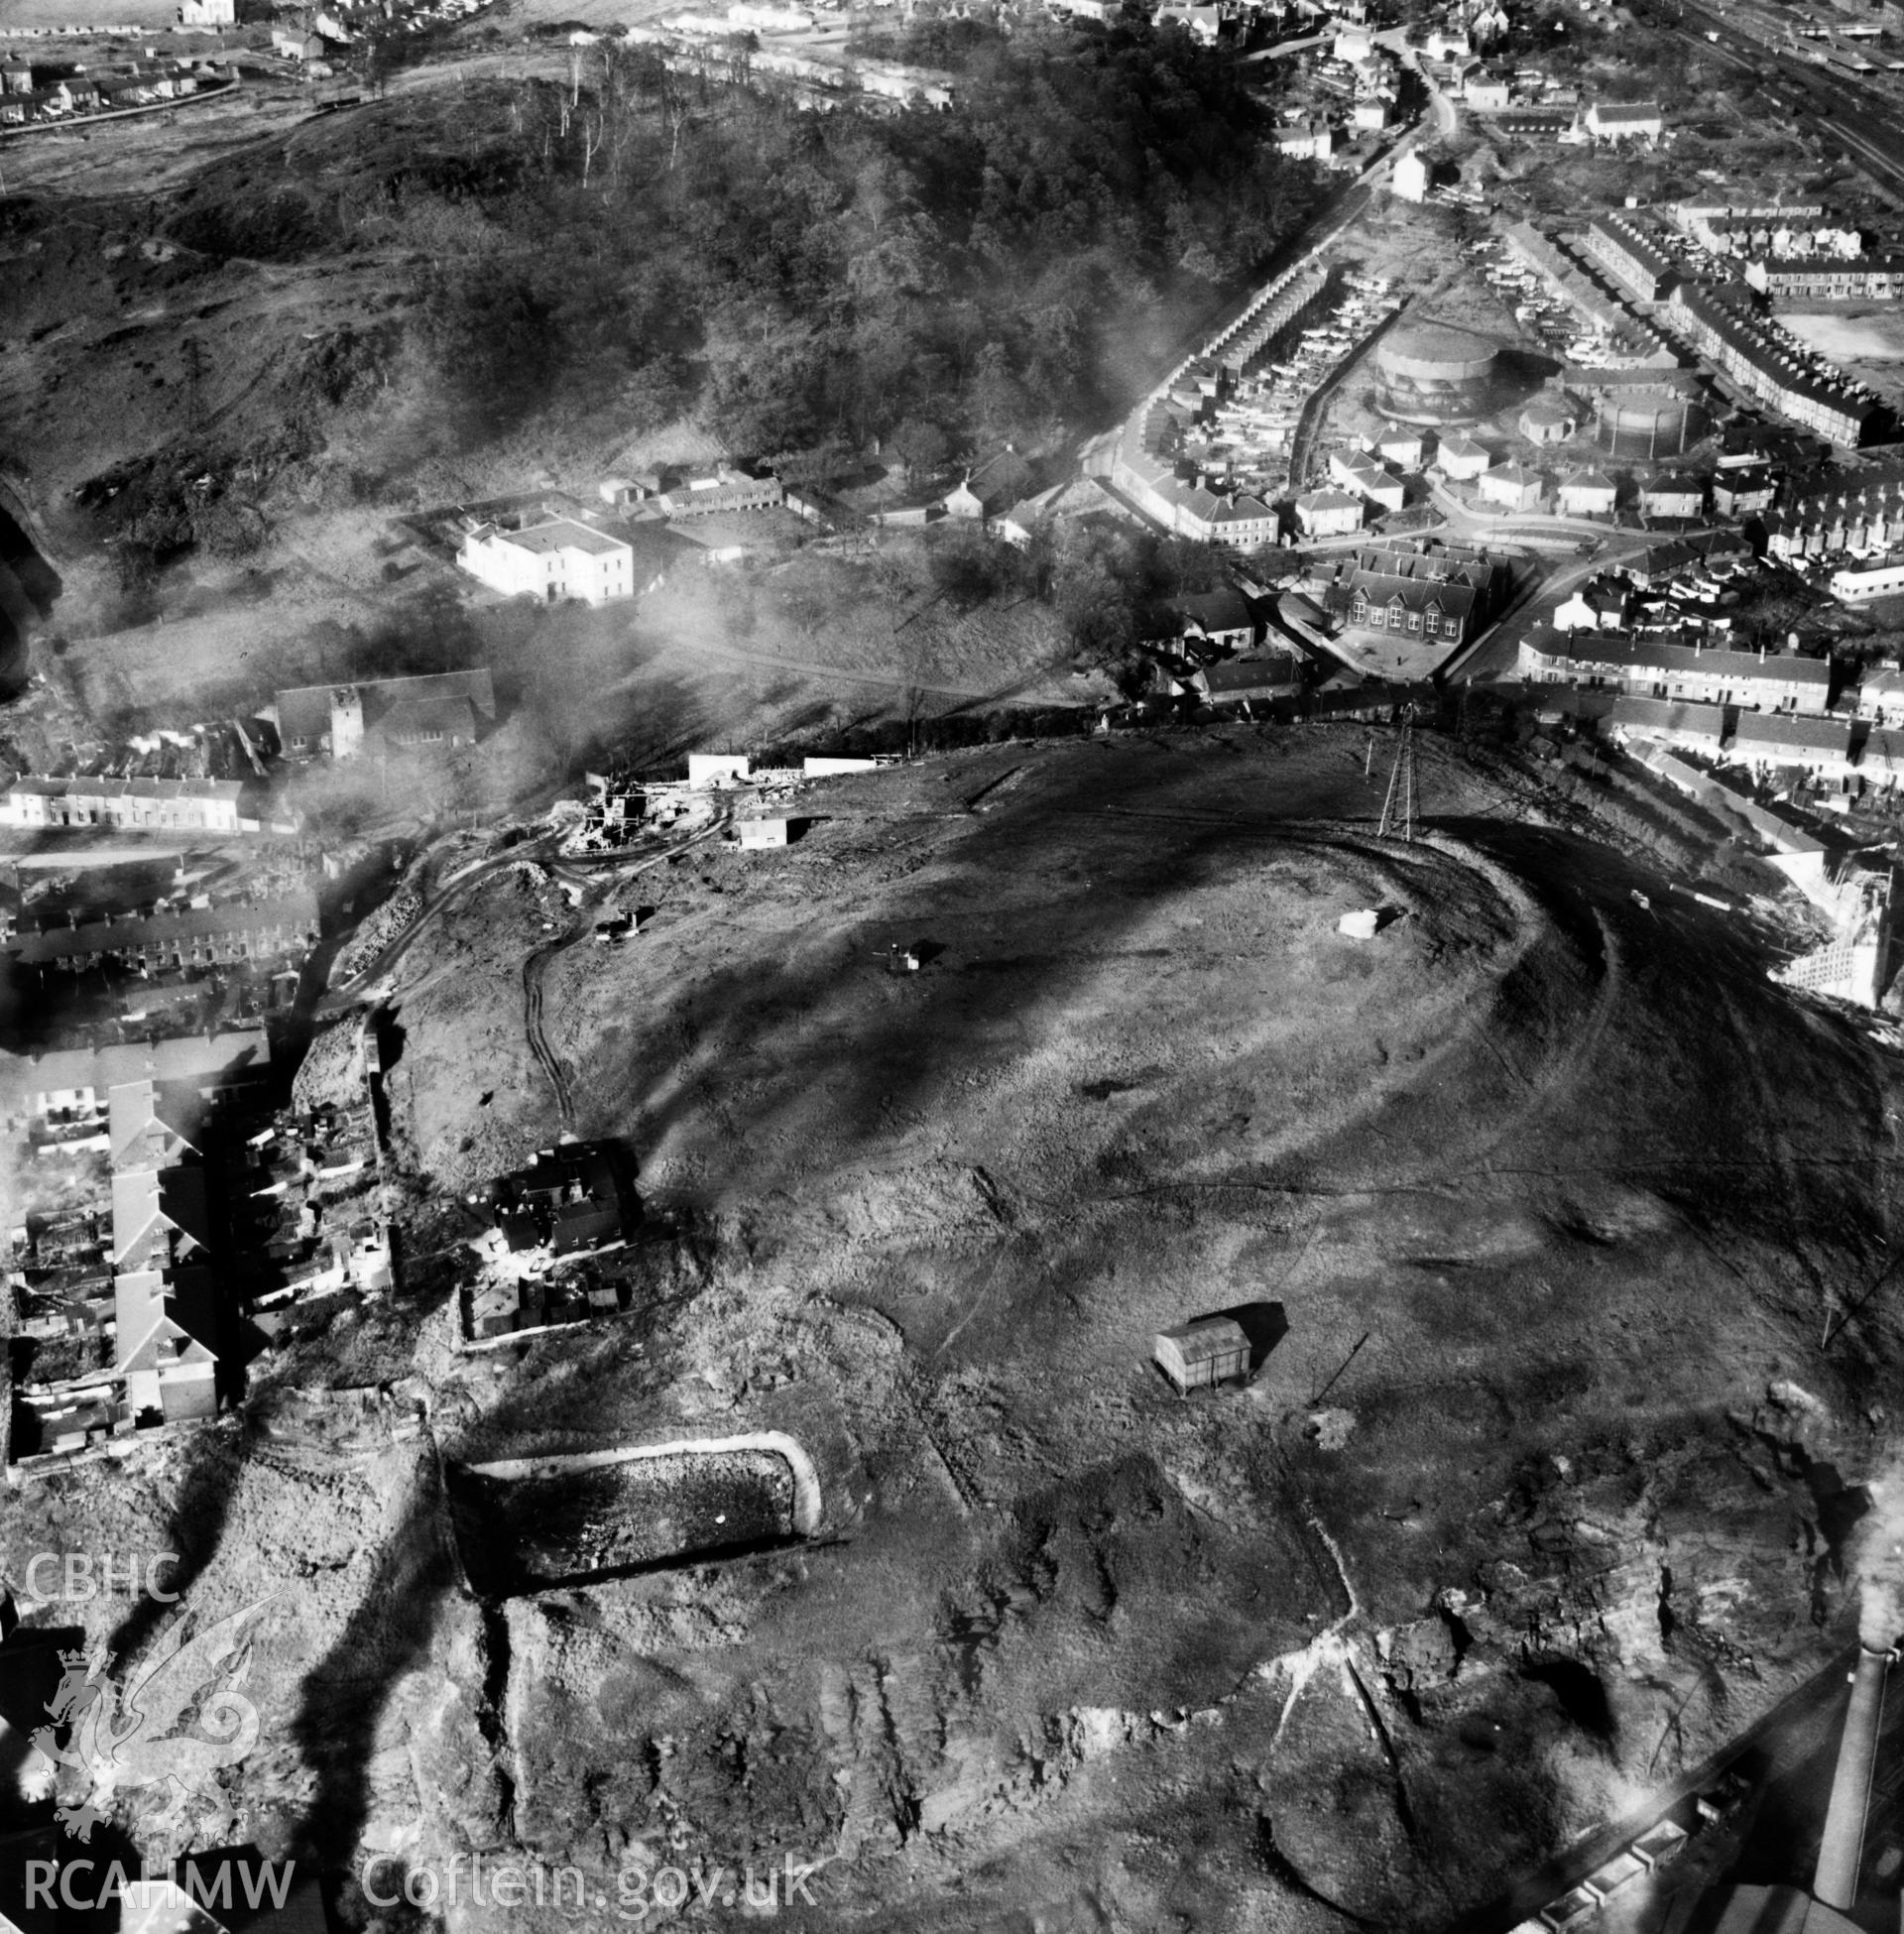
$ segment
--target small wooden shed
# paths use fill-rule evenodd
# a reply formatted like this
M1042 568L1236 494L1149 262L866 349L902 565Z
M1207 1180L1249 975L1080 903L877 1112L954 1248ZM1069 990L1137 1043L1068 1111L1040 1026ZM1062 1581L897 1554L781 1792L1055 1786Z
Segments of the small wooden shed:
M1212 1317L1185 1324L1155 1335L1153 1358L1180 1391L1214 1385L1233 1377L1246 1377L1250 1371L1250 1345L1241 1325L1230 1317Z

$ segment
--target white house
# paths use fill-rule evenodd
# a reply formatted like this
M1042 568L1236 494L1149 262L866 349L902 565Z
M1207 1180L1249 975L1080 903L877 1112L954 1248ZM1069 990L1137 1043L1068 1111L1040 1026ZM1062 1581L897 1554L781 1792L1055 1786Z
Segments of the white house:
M549 603L571 598L595 605L634 595L632 545L571 518L554 517L517 531L481 524L468 532L458 555L459 566L504 595L530 595Z
M1892 559L1876 565L1843 568L1835 572L1829 581L1828 587L1832 596L1845 602L1856 602L1897 595L1904 590L1904 563Z
M1362 499L1340 490L1325 489L1296 499L1294 507L1298 524L1303 535L1314 538L1355 533L1363 527L1364 509Z
M1398 512L1404 508L1406 499L1404 483L1380 463L1366 455L1337 451L1330 455L1330 472L1333 479L1347 491L1360 495L1386 512Z
M1455 480L1471 480L1485 475L1493 465L1493 456L1487 448L1469 437L1457 434L1443 440L1439 445L1436 461L1445 476Z
M1326 161L1335 153L1337 134L1334 128L1323 122L1304 122L1279 130L1275 138L1278 153L1287 158Z
M1618 487L1612 478L1598 470L1590 470L1562 480L1558 489L1558 509L1562 516L1609 516L1613 513Z
M236 25L235 0L183 0L178 12L178 25L185 29L212 29Z
M1538 511L1542 500L1543 484L1540 476L1517 461L1484 471L1479 478L1480 494L1485 501L1496 504L1511 512Z
M1399 197L1417 203L1425 201L1429 192L1430 173L1428 165L1417 152L1411 150L1395 164L1390 181L1391 191Z
M1640 140L1656 144L1663 134L1663 113L1659 103L1637 103L1623 104L1596 102L1588 109L1585 119L1585 130L1592 139L1607 141Z

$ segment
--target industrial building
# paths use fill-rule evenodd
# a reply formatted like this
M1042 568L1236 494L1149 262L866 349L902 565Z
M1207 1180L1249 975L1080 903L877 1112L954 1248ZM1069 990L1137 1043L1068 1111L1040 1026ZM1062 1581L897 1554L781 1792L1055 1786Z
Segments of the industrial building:
M1378 408L1396 421L1431 425L1476 421L1496 406L1495 390L1499 372L1499 344L1490 337L1441 322L1416 322L1394 328L1375 350Z

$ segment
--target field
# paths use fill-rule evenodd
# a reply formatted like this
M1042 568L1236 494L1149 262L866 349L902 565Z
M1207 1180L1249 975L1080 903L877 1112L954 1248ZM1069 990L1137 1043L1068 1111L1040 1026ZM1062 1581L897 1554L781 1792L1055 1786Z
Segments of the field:
M348 1485L314 1496L323 1453L228 1444L209 1467L236 1515L200 1507L205 1601L239 1603L298 1511L350 1555L297 1620L261 1693L280 1743L237 1801L246 1825L306 1818L332 1850L419 1821L415 1860L503 1832L613 1886L656 1816L710 1862L790 1852L827 1862L815 1928L892 1914L929 1929L987 1929L1033 1911L1049 1926L1441 1927L1745 1723L1833 1643L1842 1586L1795 1528L1875 1468L1890 1440L1864 1413L1898 1355L1890 1132L1898 1070L1853 1027L1778 995L1761 940L1577 833L1510 769L1428 742L1423 844L1378 843L1360 728L1241 729L1064 747L1006 746L814 787L797 844L760 856L703 845L575 908L532 867L499 876L428 932L405 962L390 1082L401 1158L461 1186L544 1147L565 1118L524 1035L523 961L609 904L656 907L637 941L548 957L541 1016L580 1132L625 1139L650 1212L680 1235L645 1250L645 1313L460 1364L444 1351L449 1309L427 1319L416 1355L438 1448L453 1463L774 1429L796 1436L819 1469L824 1523L809 1547L516 1598L483 1627L431 1558L444 1517L426 1463L393 1445L359 1450ZM1265 1352L1249 1387L1178 1398L1147 1364L1155 1329L1225 1308L1248 1313ZM95 1500L86 1483L30 1493L11 1537L46 1539ZM185 1520L205 1445L144 1481ZM397 1311L322 1346L366 1374ZM1341 913L1385 907L1374 941L1345 938ZM317 1725L309 1702L347 1674L353 1696ZM916 975L888 971L892 942L924 943Z

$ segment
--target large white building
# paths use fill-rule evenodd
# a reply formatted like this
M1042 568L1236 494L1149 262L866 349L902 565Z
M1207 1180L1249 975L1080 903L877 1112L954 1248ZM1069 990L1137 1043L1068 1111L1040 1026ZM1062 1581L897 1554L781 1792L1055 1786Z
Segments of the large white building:
M504 595L529 595L549 603L571 598L595 605L634 595L632 545L571 518L553 517L519 531L481 524L468 532L458 555L459 566Z

